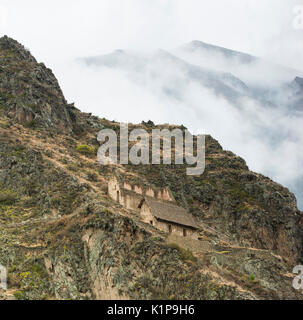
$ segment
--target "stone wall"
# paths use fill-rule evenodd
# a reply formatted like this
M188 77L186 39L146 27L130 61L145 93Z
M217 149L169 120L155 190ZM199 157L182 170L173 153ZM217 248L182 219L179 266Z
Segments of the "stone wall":
M141 195L137 194L132 191L124 190L122 194L122 199L121 199L123 202L125 207L132 210L139 211L139 205L143 198Z
M121 185L116 177L114 177L109 180L108 185L108 193L111 198L123 206L128 209L139 211L138 207L142 198L142 196L134 192L131 187L130 184L126 183L123 184L123 188L121 188Z
M147 206L145 202L144 202L141 208L140 213L141 220L146 223L150 224L156 227L157 227L157 221L153 216L150 211L149 207Z
M174 200L171 195L167 189L162 189L164 190L160 190L157 195L157 199L165 201L174 201Z
M152 188L148 188L145 193L146 196L149 196L154 198L155 197L155 193L153 189Z
M167 189L156 190L151 187L145 188L145 190L142 186L136 185L132 185L127 182L120 183L117 177L113 176L108 183L108 193L111 198L115 201L119 202L123 206L129 209L138 210L138 206L143 196L149 196L157 199L161 201L174 201L174 200L170 193Z
M124 183L123 188L127 190L132 190L132 187L129 183L125 182Z
M108 194L113 200L119 202L120 204L120 200L121 190L120 185L117 179L118 178L111 178L108 183ZM119 198L118 200L118 196L119 194Z
M173 223L166 222L157 220L157 222L155 225L156 229L157 227L158 229L171 234L174 235L182 237L186 237L194 239L198 239L198 235L196 231L190 228L188 228L185 226L178 225Z

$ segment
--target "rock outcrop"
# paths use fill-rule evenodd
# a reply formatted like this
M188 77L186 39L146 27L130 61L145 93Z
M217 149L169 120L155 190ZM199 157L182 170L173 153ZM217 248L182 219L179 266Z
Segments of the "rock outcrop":
M77 123L77 113L73 105L67 103L61 90L57 80L51 70L47 68L43 63L38 63L28 50L16 41L4 35L0 40L0 75L1 79L0 84L0 106L7 109L7 113L14 121L32 127L38 126L58 131L71 131L76 129Z

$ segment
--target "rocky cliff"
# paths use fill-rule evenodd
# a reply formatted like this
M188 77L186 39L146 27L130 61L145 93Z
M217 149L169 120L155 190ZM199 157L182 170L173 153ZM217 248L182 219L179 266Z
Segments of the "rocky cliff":
M57 81L51 70L47 68L43 63L38 63L28 50L14 40L5 36L0 39L1 64L0 73L1 78L0 97L1 107L6 109L8 116L15 121L26 126L35 127L33 126L56 129L63 131L77 125L76 113L73 105L67 104Z
M0 299L228 299L302 299L302 292L292 288L292 268L302 261L302 244L303 240L302 213L297 209L295 197L289 190L261 175L250 171L243 160L229 151L224 151L218 142L208 135L206 150L206 172L201 177L191 177L186 175L184 166L131 166L120 166L121 173L128 179L162 187L169 187L177 202L197 218L201 227L200 240L196 241L174 238L141 222L136 213L121 207L107 196L107 182L114 167L99 167L96 157L97 142L96 135L101 128L118 129L118 124L81 112L66 102L58 83L51 70L38 63L28 50L13 39L4 36L0 41L0 264L6 266L8 271L8 291L0 291ZM136 126L150 131L153 123L143 123Z

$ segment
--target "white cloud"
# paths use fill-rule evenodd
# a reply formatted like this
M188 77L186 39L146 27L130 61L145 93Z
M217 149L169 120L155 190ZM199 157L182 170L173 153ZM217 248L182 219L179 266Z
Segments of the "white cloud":
M153 0L89 0L56 0L48 1L30 0L26 1L16 0L2 0L1 4L8 12L6 33L16 38L27 46L37 55L38 59L53 64L57 60L66 57L84 56L105 53L118 48L148 50L159 48L169 49L195 39L220 45L275 59L279 62L280 58L277 50L282 50L281 62L291 66L303 68L303 63L301 59L301 48L303 36L303 31L294 30L293 25L294 14L293 9L295 5L300 4L301 0L266 0L262 1L248 0L229 0L228 2L220 0ZM287 52L291 47L291 52L288 57ZM301 65L295 65L299 60Z

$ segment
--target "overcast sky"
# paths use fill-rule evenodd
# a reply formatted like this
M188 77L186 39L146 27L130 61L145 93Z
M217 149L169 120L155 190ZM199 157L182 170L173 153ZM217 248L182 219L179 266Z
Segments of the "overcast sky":
M303 0L161 0L26 0L0 0L0 34L7 34L15 38L29 48L38 59L45 62L51 67L55 60L107 53L118 48L148 50L160 48L169 49L192 40L199 40L243 51L267 58L292 67L303 70L303 30L294 30L293 25L294 14L293 10L295 5L303 5Z

